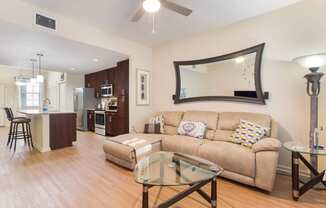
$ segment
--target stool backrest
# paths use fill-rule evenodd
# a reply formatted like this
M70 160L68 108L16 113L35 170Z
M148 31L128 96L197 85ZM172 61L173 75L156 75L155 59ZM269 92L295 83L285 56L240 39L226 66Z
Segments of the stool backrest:
M14 116L12 111L11 108L5 107L4 109L8 120L11 121L14 119Z

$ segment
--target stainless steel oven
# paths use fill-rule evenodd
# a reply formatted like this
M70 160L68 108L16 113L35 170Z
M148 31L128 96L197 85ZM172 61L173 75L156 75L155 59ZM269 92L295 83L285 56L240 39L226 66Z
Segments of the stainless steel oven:
M101 135L105 136L106 134L106 120L105 111L95 111L95 133Z
M101 97L112 97L113 95L113 85L111 84L106 84L102 86L101 87Z

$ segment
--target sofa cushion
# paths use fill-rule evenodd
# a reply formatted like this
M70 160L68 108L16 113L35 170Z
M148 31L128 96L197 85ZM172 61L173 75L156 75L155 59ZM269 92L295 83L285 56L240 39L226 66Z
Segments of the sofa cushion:
M126 135L115 136L117 137L108 138L104 140L103 149L106 154L106 158L110 161L129 169L133 169L137 161L138 160L152 153L153 152L160 151L161 149L161 145L162 135L160 134L124 134ZM147 144L151 144L152 145L152 149L150 151L146 152L140 156L140 155L136 156L134 148L130 146L121 143L124 141L129 140L134 138L137 138L146 140Z
M199 147L198 154L201 158L207 159L219 165L223 168L228 171L234 172L242 175L254 178L255 176L255 154L249 149L240 145L232 143L219 141L208 141Z
M166 112L161 112L161 113L163 116L164 120L164 124L170 126L178 127L182 119L183 113L184 112L176 111L164 111Z
M236 130L238 127L241 119L253 122L258 124L267 128L271 128L271 116L263 114L252 113L246 112L223 112L219 114L218 127L218 129L223 130ZM266 136L270 136L270 132L268 132Z
M222 141L231 142L232 140L231 136L233 135L235 131L227 130L219 130L219 129L215 131L214 134L213 139L211 140Z
M218 117L218 113L217 112L201 111L188 111L184 113L183 120L186 121L197 121L205 123L207 125L208 129L216 130L217 126Z
M177 130L178 128L173 126L165 125L165 134L168 135L177 135Z
M207 129L206 133L206 137L205 138L210 140L214 140L215 134L215 130L213 130Z
M172 136L164 136L164 138L162 140L162 147L163 151L176 152L178 152L193 155L197 155L198 149L200 145L204 143L204 140L202 139L198 139L191 137L187 136L176 135Z

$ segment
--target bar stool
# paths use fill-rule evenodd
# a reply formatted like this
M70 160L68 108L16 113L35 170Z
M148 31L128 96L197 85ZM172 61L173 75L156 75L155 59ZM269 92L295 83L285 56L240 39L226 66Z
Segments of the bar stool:
M10 148L11 150L14 143L14 151L16 151L16 148L17 140L22 139L24 139L25 144L27 143L29 147L30 148L34 148L33 145L31 130L30 126L31 120L31 119L24 117L14 117L13 113L11 109L12 108L4 108L5 112L6 112L7 118L10 122L10 127L8 136L7 147L10 143ZM21 130L19 130L19 127L21 127Z

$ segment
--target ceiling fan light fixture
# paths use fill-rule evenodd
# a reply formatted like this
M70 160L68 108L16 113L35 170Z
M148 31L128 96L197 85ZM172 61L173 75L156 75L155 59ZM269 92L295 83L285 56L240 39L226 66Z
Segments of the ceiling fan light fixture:
M159 0L145 0L143 3L143 7L145 11L150 13L154 13L158 11L159 11L159 10L161 6L161 4Z

